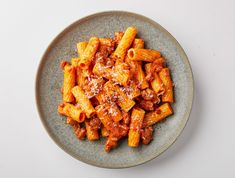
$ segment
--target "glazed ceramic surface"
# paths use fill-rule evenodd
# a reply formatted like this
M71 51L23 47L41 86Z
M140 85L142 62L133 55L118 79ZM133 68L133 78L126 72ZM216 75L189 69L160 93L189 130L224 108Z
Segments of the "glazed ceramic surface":
M51 137L59 147L75 158L89 164L101 167L112 168L122 168L134 166L144 163L156 157L168 148L177 138L182 131L186 124L191 110L193 99L193 80L192 73L188 59L182 48L179 44L165 29L155 22L143 16L133 13L118 11L111 11L94 14L81 19L72 24L59 34L49 46L42 58L38 71L36 81L36 101L40 117L44 126ZM145 40L145 47L148 48L159 50L167 60L167 64L171 70L172 77L174 84L175 103L173 104L174 114L155 126L154 139L148 146L142 145L137 148L131 148L127 146L127 138L119 142L119 147L107 154L104 150L105 138L98 141L81 141L77 139L71 127L65 123L65 117L60 116L57 112L57 106L62 101L61 88L63 81L63 73L59 66L62 60L69 60L77 55L76 43L82 41L87 41L91 36L104 37L113 37L115 31L123 31L130 26L134 26L138 28L138 36Z

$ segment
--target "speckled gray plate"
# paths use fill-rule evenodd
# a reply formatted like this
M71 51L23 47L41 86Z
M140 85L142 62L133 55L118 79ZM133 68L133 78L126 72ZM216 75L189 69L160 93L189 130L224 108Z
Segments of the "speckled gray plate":
M38 71L36 81L36 100L39 113L43 124L51 137L59 147L75 158L89 164L100 167L113 168L122 168L134 166L144 163L156 157L172 145L184 128L189 117L192 105L193 97L193 77L189 62L185 53L180 45L165 29L155 22L143 16L133 13L118 11L111 11L109 12L103 12L88 16L77 21L68 27L56 37L47 49L42 58ZM118 148L113 150L109 154L104 151L104 140L92 142L88 141L79 141L75 136L71 127L65 124L65 119L57 114L57 106L61 101L61 95L60 91L63 79L63 74L59 66L62 60L69 60L77 55L76 47L76 43L80 41L87 41L91 36L106 37L112 37L115 31L123 31L129 26L136 26L139 30L138 35L145 40L147 48L151 48L161 51L163 55L167 58L167 63L171 70L173 79L175 86L174 90L176 102L173 105L174 115L168 118L164 121L156 125L154 135L154 139L150 145L133 148L128 147L126 140L121 141Z

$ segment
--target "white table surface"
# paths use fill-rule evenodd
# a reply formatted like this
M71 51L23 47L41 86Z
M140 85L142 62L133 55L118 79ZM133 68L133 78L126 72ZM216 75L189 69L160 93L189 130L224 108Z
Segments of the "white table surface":
M14 177L18 178L41 177L95 177L112 178L133 176L137 178L148 177L178 177L182 178L195 177L211 177L215 178L226 177L235 177L235 109L234 105L235 95L235 41L235 0L180 0L176 1L164 0L160 1L148 0L141 1L127 0L120 1L108 0L90 1L78 0L50 1L44 0L36 1L24 0L20 1L0 0L0 7L0 109L1 113L0 134L0 178ZM36 71L41 57L44 51L53 38L69 24L84 16L106 10L126 10L139 13L151 18L159 23L169 31L180 43L185 50L190 60L193 69L195 81L195 96L194 105L190 119L184 131L178 140L169 150L156 159L143 165L132 168L119 170L113 170L97 168L83 163L74 159L59 148L47 134L41 123L35 106L34 87Z

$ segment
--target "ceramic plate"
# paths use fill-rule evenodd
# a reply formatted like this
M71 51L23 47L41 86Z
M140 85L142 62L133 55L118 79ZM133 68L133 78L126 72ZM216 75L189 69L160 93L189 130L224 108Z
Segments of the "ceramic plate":
M47 131L56 144L69 154L75 158L86 163L100 167L113 168L122 168L134 166L144 163L156 157L172 145L182 131L186 124L191 110L193 99L193 78L191 68L185 52L173 36L169 34L166 30L157 23L152 20L141 15L128 12L118 11L110 11L95 14L88 16L77 21L68 27L57 36L52 42L47 49L41 60L38 70L36 80L36 102L41 120ZM119 147L106 154L104 150L105 139L93 142L87 141L79 141L76 137L71 127L65 124L65 118L61 116L57 113L57 106L62 101L61 94L61 88L63 80L63 74L59 64L63 60L69 60L73 57L77 57L76 43L80 41L87 41L91 36L106 37L112 37L115 31L123 31L130 26L136 26L139 30L138 35L145 40L146 48L159 50L167 60L167 64L171 70L174 83L175 103L173 104L174 114L162 122L159 123L155 126L154 139L148 146L143 145L137 148L131 148L127 146L127 139L120 141Z

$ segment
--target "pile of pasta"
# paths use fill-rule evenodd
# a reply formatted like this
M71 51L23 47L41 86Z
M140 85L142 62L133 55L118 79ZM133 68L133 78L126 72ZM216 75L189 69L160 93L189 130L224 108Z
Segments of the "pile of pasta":
M136 37L138 30L134 27L128 27L125 32L115 32L114 38L105 38L91 37L88 42L81 42L77 43L78 57L72 58L70 62L63 61L61 64L64 74L64 78L62 90L63 101L58 107L58 112L67 117L67 123L72 126L76 135L81 140L86 138L92 141L97 140L101 137L107 137L104 149L108 152L117 146L120 139L128 137L128 145L131 147L137 147L140 143L149 144L153 136L153 125L174 113L170 104L174 102L173 95L173 83L170 76L170 70L166 65L166 61L159 51L144 48L144 40Z

